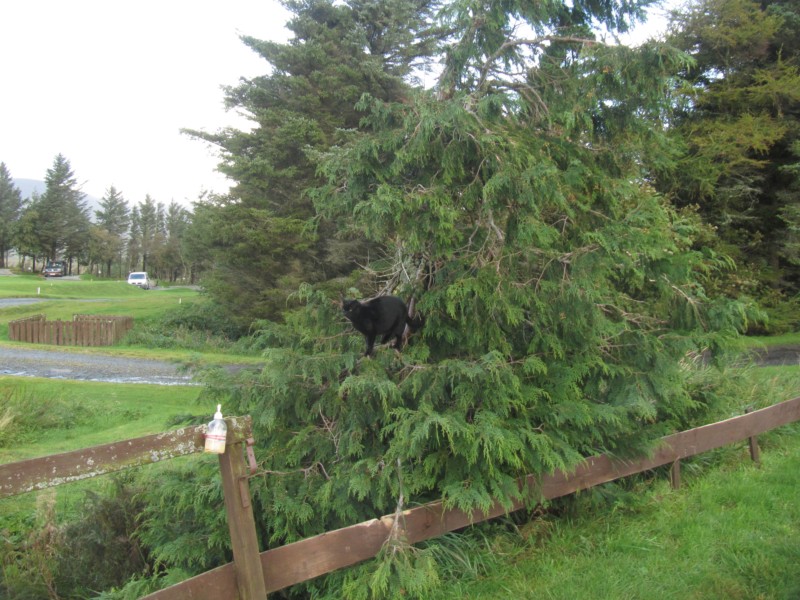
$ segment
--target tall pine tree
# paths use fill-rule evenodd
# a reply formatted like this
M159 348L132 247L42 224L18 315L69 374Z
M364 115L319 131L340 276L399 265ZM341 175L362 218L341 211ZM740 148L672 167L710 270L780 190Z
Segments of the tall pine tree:
M20 217L22 206L22 199L20 190L15 186L5 163L0 162L0 267L5 267L9 252L13 245L13 238L14 228Z
M685 109L673 123L673 133L686 146L674 170L666 171L658 187L670 193L678 206L698 204L705 219L716 228L718 248L734 257L742 268L728 284L735 289L768 296L779 292L793 297L800 289L800 113L800 6L796 1L756 2L749 0L701 0L673 17L671 42L691 54L695 62L683 73Z
M122 193L112 185L107 190L100 202L100 208L95 213L97 227L105 233L98 238L102 241L99 246L106 268L106 276L111 277L112 262L116 261L119 268L118 276L122 278L122 253L130 222L130 209Z
M235 182L230 197L208 201L206 213L217 215L204 232L211 235L210 249L216 266L204 282L212 296L246 324L254 318L278 317L286 307L286 297L302 281L316 282L349 272L355 263L364 260L370 248L360 236L337 230L332 223L319 219L305 190L319 183L309 151L325 150L339 141L341 131L357 128L361 115L354 107L363 92L385 100L401 100L409 90L403 80L417 59L427 53L437 38L429 28L431 0L359 1L304 0L285 3L294 14L287 27L295 35L289 43L282 44L245 37L242 41L265 60L271 74L245 81L227 90L227 106L249 116L255 127L250 131L222 131L215 134L191 133L218 146L223 154L220 170Z
M45 178L45 190L37 204L39 215L36 234L47 259L67 258L71 260L79 256L83 246L88 240L89 219L84 194L80 189L69 161L60 154L55 157L52 167L47 172Z

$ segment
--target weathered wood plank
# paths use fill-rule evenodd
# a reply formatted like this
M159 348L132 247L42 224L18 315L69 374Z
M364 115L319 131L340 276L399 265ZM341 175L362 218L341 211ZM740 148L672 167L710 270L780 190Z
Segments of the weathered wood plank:
M142 597L141 600L240 600L236 582L236 577L233 562L222 566L189 579Z
M239 596L241 600L264 600L267 596L259 553L259 546L247 475L247 468L245 463L243 444L239 443L233 444L227 442L225 452L219 455L219 460L226 512L229 529Z
M128 316L73 315L73 321L48 321L44 315L36 315L29 317L9 322L9 340L58 345L100 346L110 345L118 341L133 326L133 318Z
M745 440L752 436L789 423L800 420L800 397L752 413L665 437L653 456L629 461L615 461L603 455L588 458L572 473L557 472L540 479L528 477L522 484L543 499L553 499L604 483L661 466L720 447ZM272 592L374 557L388 539L395 517L389 514L383 517L272 549L261 554L267 592ZM406 540L412 544L523 508L524 502L517 503L508 511L497 503L486 513L469 514L457 509L446 510L441 502L435 502L403 512L402 517Z
M205 426L183 428L172 431L65 453L0 465L0 498L42 489L113 472L203 451ZM247 439L251 428L251 417L226 417L230 443Z

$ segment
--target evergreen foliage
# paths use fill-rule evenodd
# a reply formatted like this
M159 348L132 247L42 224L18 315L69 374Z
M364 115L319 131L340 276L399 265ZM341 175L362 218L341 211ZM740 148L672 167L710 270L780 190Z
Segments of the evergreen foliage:
M688 201L669 202L662 182L684 150L673 113L677 75L691 72L691 57L661 43L631 49L598 41L593 28L624 32L649 2L601 0L541 3L452 0L432 20L432 2L289 0L295 37L289 45L243 40L267 60L273 73L228 90L229 104L250 114L257 126L252 132L192 133L223 149L223 171L237 182L231 197L211 197L196 205L193 232L182 251L208 256L215 270L207 288L240 326L252 324L251 347L261 348L265 365L260 370L207 371L205 393L231 413L253 415L260 473L249 481L263 547L280 545L435 499L474 514L517 502L538 503L536 490L520 489L519 477L574 469L586 456L603 453L619 456L649 451L654 438L700 422L726 390L702 371L722 359L727 344L754 316L748 304L708 293L735 265L722 251L706 247L715 234ZM158 566L106 597L134 597L167 580L163 573L198 573L230 559L220 486L207 460L142 473L137 501L144 503L135 538ZM285 594L337 598L423 597L439 580L437 547L411 548L398 528L375 562L311 582ZM342 315L337 293L348 285L351 298L393 293L412 300L426 324L400 352L381 346L370 359L362 356L363 340ZM186 224L180 214L149 199L131 210L129 255L145 268L159 259L153 249ZM739 165L751 186L763 165L739 145L726 155L715 150L685 174L694 183L723 156ZM446 42L438 85L428 91L408 85L414 64L427 62L441 42ZM771 113L751 115L751 142L772 150L779 143ZM727 77L739 72L755 45L731 58L729 71L712 61L699 88L716 86L715 69ZM785 28L793 3L780 3L769 38L792 44ZM752 84L698 100L696 106L726 106L735 96L755 93ZM780 214L792 233L793 208L788 202ZM709 190L734 172L719 171L709 181ZM183 314L183 326L191 328L197 315ZM363 260L367 268L347 276ZM783 257L797 250L787 242Z
M57 589L71 590L70 597L88 596L100 590L122 585L130 578L145 571L149 557L135 534L143 505L139 491L129 477L118 477L113 480L111 492L102 494L87 492L80 507L81 518L61 528L59 532L63 540L56 554L57 566Z
M684 73L686 104L676 120L675 135L686 147L674 170L668 170L659 182L659 188L669 192L679 206L699 204L702 216L718 231L718 248L734 257L741 267L737 277L727 280L728 289L766 295L771 289L792 296L800 290L800 275L797 250L798 194L800 187L800 158L798 110L800 103L800 84L798 36L800 32L800 8L795 1L761 3L748 0L706 0L693 4L687 12L674 15L672 43L690 53L695 62Z
M147 271L150 266L150 260L156 249L162 244L165 237L164 208L163 203L158 203L147 194L145 200L138 206L138 210L132 214L132 220L137 221L131 231L137 232L138 236L134 242L140 256L131 263L132 270L140 270Z
M36 233L39 245L48 259L57 259L63 256L71 260L80 256L88 240L89 220L85 199L85 194L81 192L70 163L62 154L55 157L52 167L48 170L45 178L46 190L36 203L38 218L36 222Z
M355 108L362 114L358 128L342 133L339 145L310 154L326 182L310 193L320 217L385 249L380 268L395 293L416 298L426 326L402 353L380 348L374 359L359 358L361 338L349 331L337 301L320 289L302 285L295 298L306 307L286 315L284 324L265 321L256 326L266 365L260 373L209 376L209 392L218 395L230 412L253 414L265 481L252 484L268 545L285 543L436 498L467 511L487 511L495 500L508 507L516 500L538 501L518 487L518 477L574 468L586 455L644 452L654 438L695 421L715 399L714 389L697 389L693 378L702 353L716 358L749 317L747 305L706 295L705 284L733 264L696 243L709 234L695 212L673 208L649 183L671 144L657 125L669 119L671 79L689 64L685 56L661 44L649 44L635 50L602 44L591 36L588 25L599 22L621 31L641 7L628 3L574 3L573 7L510 2L482 4L452 2L443 14L453 34L437 89L406 94L400 102L364 93ZM360 570L345 576L352 597L417 594L436 580L429 554L404 547L401 538L393 541L374 575ZM309 584L322 595L342 592L330 579ZM526 23L532 35L515 37Z
M158 469L150 469L142 473L139 483L142 488L141 497L146 506L140 515L141 525L137 533L138 538L146 548L150 548L155 563L192 572L202 572L231 560L229 545L229 532L224 509L221 484L217 475L219 468L216 462L193 457L189 461L188 468L170 464Z
M130 209L122 194L112 184L100 202L100 210L95 211L96 225L93 229L92 238L94 242L90 258L106 266L106 276L110 277L112 265L116 260L120 270L117 276L122 277L122 254L124 246L124 242L130 223Z
M204 281L213 299L229 308L245 325L257 318L280 318L288 294L304 281L320 281L351 272L355 262L365 262L370 248L359 236L336 235L336 225L318 218L305 190L320 183L307 153L312 149L323 150L337 143L340 131L357 128L360 116L354 105L365 91L379 98L395 100L405 97L408 87L402 78L407 75L418 57L425 56L437 38L435 32L426 30L434 2L424 0L360 1L305 0L285 2L294 15L287 27L295 36L286 45L244 37L242 41L268 63L270 75L243 81L227 90L227 104L252 119L252 131L188 132L221 148L223 160L218 169L235 182L229 198L210 198L203 207L205 217L202 229L215 268Z
M0 162L0 267L5 267L8 254L13 245L13 238L15 225L19 218L22 207L22 203L21 192L14 184L8 169L4 163Z

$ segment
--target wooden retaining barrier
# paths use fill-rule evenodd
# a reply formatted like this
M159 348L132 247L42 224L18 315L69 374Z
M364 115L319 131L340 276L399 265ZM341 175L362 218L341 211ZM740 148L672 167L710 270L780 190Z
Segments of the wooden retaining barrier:
M520 501L509 509L496 504L486 513L469 513L456 509L448 509L439 501L330 532L259 553L250 497L245 448L248 452L251 474L256 470L251 450L250 417L227 418L230 440L225 454L219 456L234 561L144 597L148 600L215 600L222 598L245 600L262 600L269 593L369 559L377 555L398 528L405 541L412 544L523 508L526 504ZM537 501L557 498L624 477L666 465L679 466L680 460L733 443L747 441L753 459L757 459L757 435L800 420L800 397L736 417L662 438L653 455L633 460L619 460L603 455L588 458L573 472L557 472L542 477L528 476L518 483ZM0 498L191 453L202 451L203 426L0 466Z
M97 315L73 315L73 321L64 321L58 320L48 321L44 315L39 314L9 322L9 339L13 341L57 345L88 346L106 346L116 344L133 326L133 318L129 316Z

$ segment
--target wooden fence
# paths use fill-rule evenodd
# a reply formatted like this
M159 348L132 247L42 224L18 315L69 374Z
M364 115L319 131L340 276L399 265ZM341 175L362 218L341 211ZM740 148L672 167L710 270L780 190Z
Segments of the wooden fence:
M269 593L374 557L388 541L396 524L409 543L416 543L510 512L497 504L486 513L469 514L457 509L446 509L440 501L404 511L400 516L392 514L259 553L250 497L246 448L252 474L255 470L249 417L227 418L229 438L227 451L219 459L233 553L233 562L146 596L145 600L215 600L221 598L248 600L263 599ZM663 438L653 455L633 460L616 460L603 455L587 458L574 472L524 478L519 484L537 500L553 499L627 476L671 464L673 485L679 485L680 463L682 459L737 442L748 441L752 460L758 460L757 435L800 420L800 397L756 411ZM205 427L200 426L22 462L0 465L0 498L70 482L118 470L202 451ZM511 511L524 508L521 501Z
M44 315L39 314L9 322L9 339L13 341L58 345L89 346L106 346L116 344L133 326L133 318L128 316L73 315L73 321L48 321Z

